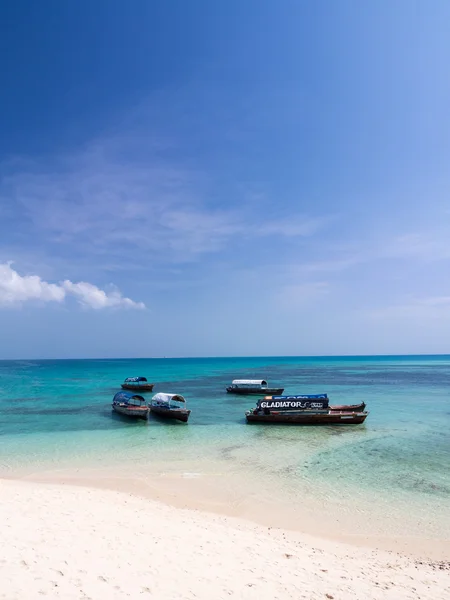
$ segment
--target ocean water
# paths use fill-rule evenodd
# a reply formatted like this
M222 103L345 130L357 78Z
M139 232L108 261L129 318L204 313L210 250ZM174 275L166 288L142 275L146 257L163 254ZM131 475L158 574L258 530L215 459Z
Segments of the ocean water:
M0 478L85 466L136 468L177 473L233 473L260 481L266 493L293 503L306 494L324 506L345 508L350 512L391 516L385 523L395 523L398 515L407 516L425 535L439 537L450 523L450 356L374 357L292 357L244 358L0 361ZM332 404L351 404L364 400L370 413L363 425L308 427L246 424L244 412L255 404L255 398L226 394L225 387L235 378L265 378L270 385L284 387L287 394L310 393L327 393ZM188 424L166 422L151 417L147 423L130 421L111 412L111 399L125 377L142 375L155 382L154 393L160 391L184 394L192 413Z

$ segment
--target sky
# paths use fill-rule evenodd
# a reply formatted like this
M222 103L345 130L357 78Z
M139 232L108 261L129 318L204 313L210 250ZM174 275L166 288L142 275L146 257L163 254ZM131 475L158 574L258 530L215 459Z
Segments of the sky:
M0 359L21 358L326 355L450 353L450 37L448 33L450 5L447 1L381 0L377 2L272 0L164 0L66 0L17 0L0 6Z

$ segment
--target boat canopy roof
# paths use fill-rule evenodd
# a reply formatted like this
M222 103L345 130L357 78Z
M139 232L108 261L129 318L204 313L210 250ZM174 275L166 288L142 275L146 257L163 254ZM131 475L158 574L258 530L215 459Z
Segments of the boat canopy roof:
M115 395L113 399L113 402L118 402L127 403L131 400L136 400L140 401L145 402L145 400L142 396L125 391L120 391L115 394Z
M125 379L125 382L147 382L147 378L143 377L130 377Z
M237 379L232 381L232 385L245 386L267 386L267 381L263 380L253 380L241 379Z
M163 393L157 393L152 397L152 401L169 404L171 401L184 402L185 402L185 400L183 396L179 394Z

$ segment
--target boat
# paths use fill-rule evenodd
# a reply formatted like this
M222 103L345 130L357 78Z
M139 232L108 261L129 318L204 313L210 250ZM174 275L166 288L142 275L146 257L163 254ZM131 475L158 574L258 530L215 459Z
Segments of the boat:
M115 394L112 404L112 409L116 412L124 416L147 420L149 412L149 409L145 402L145 398L139 395L124 391L122 391Z
M329 409L334 412L338 411L351 412L361 412L365 410L366 406L365 402L360 403L352 405L329 405Z
M232 384L226 388L227 393L246 395L281 395L285 388L269 388L266 380L239 380L237 379L232 381Z
M143 377L130 377L125 379L124 383L120 386L124 389L134 391L153 391L154 383L148 383L147 378Z
M321 413L310 411L303 411L303 413L292 413L288 411L280 412L272 412L267 415L256 411L248 411L246 414L246 419L248 423L270 423L310 425L350 424L362 424L365 420L369 413L365 411L363 412L342 412L329 410Z
M258 401L255 408L245 412L247 423L286 423L307 425L352 424L360 424L364 422L369 413L363 410L352 410L347 408L343 410L338 410L334 407L329 406L329 400L327 394L319 394L315 395L273 396L268 396Z
M187 422L191 411L185 408L186 401L182 395L178 394L162 393L157 393L151 400L149 407L151 412L161 417L178 420L183 422Z

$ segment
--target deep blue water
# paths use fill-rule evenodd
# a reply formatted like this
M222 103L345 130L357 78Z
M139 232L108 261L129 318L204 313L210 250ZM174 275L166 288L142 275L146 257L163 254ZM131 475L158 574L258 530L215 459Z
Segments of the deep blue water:
M157 456L169 465L184 461L187 468L196 461L207 458L211 463L243 472L247 469L288 487L293 494L297 485L320 485L345 498L364 494L393 499L396 503L439 511L450 504L450 356L378 356L374 357L299 357L239 358L0 361L0 474L10 475L25 468L36 471L74 464L125 461L135 456ZM364 425L354 426L300 427L246 425L243 413L255 403L254 398L228 395L224 389L235 378L265 378L271 385L285 387L285 393L327 393L334 404L354 403L364 400L370 413ZM154 390L184 394L192 413L188 425L151 419L147 423L128 421L111 413L111 398L126 377L141 375L156 383Z

